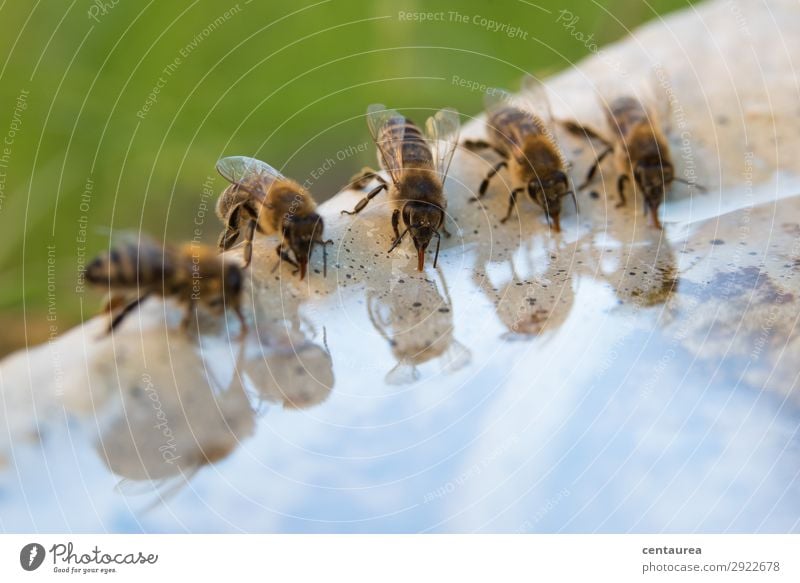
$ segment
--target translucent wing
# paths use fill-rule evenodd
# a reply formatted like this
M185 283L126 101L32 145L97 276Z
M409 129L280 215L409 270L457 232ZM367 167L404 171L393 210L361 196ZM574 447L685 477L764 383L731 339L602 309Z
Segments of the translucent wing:
M547 92L546 86L538 79L531 75L527 75L522 79L520 101L525 104L525 108L532 113L536 122L554 145L558 151L563 167L570 166L565 158L555 130L555 123L551 105Z
M489 88L486 92L484 103L486 111L490 112L498 108L505 106L520 106L513 94L501 88Z
M171 272L177 262L176 255L177 251L174 245L163 243L149 234L141 231L123 229L111 232L108 250L116 249L120 250L125 249L136 262L154 268L159 266L167 272Z
M666 71L660 68L655 68L649 73L646 87L640 93L640 98L651 119L651 123L661 130L668 133L672 130L673 120L673 105L670 93L672 85L671 81Z
M508 107L512 107L529 113L529 107L522 99L503 89L497 88L491 88L487 90L484 101L487 114L491 116L493 112L501 108ZM518 147L522 147L524 139L516 126L512 125L508 125L502 129L504 136Z
M520 100L535 116L541 120L548 129L552 129L554 125L554 119L550 102L545 85L538 79L531 75L525 75L522 79Z
M225 157L217 162L216 167L219 173L228 181L262 201L266 200L267 194L272 184L277 181L285 180L285 176L265 162L257 159L243 156Z
M446 178L454 153L459 141L460 123L458 112L450 107L441 110L427 120L426 125L426 138L434 149L435 153L435 167L443 183Z
M373 104L368 107L367 114L367 121L370 132L382 159L384 168L389 173L394 185L399 182L402 171L402 147L405 130L406 118L395 110L386 109L383 104Z
M131 229L108 230L109 238L113 246L134 246L149 249L165 249L170 246L159 241L149 234L145 232Z

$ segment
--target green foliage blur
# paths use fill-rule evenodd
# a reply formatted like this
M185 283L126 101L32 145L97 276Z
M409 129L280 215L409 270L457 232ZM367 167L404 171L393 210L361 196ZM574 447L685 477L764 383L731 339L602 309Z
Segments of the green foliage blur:
M135 2L131 0L84 0L38 3L13 0L0 3L0 141L0 227L4 239L0 249L0 324L5 327L0 354L61 332L97 311L102 294L79 288L78 267L109 244L109 232L141 229L161 239L190 239L198 228L204 241L215 242L220 226L213 212L214 195L224 187L213 166L220 156L242 154L262 158L302 182L309 180L318 199L328 198L358 169L375 161L363 117L367 104L380 101L402 110L455 107L467 116L479 113L483 95L453 83L454 76L486 85L516 88L524 72L545 73L567 68L590 52L591 45L601 46L626 35L632 27L687 4L687 0L581 2L572 7L553 0L435 0L283 2L253 1ZM574 13L571 29L557 21L563 8ZM413 20L407 13L433 13L430 20Z

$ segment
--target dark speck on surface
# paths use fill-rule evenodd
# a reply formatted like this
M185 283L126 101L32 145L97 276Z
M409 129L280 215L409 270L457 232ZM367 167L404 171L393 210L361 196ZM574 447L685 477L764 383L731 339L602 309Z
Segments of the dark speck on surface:
M599 194L598 192L593 190L589 194L590 198L594 199L598 199L599 198Z
M713 239L715 240L711 240L710 243L712 245L723 245L724 243L724 241L720 239Z
M411 305L414 307L420 307L423 305L419 302L415 302Z

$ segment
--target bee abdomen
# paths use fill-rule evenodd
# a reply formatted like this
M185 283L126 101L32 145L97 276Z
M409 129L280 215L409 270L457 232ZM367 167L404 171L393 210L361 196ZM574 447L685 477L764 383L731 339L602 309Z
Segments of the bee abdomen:
M642 123L649 124L647 112L642 104L636 99L632 97L622 97L613 101L609 107L609 111L611 118L612 126L615 126L620 135L625 136L636 126Z
M519 146L523 144L515 144L515 137L519 137L523 141L527 136L543 134L542 130L533 115L520 109L510 106L505 106L494 110L490 115L488 122L490 133L495 141L499 144Z
M87 266L86 277L89 282L98 285L107 285L113 287L149 287L170 279L174 273L174 265L169 251L156 246L128 244L116 247L96 258Z
M403 118L393 118L387 122L382 133L382 138L392 144L391 138L402 137L399 141L401 149L400 156L404 167L425 167L433 165L433 155L430 147L420 130L413 121Z

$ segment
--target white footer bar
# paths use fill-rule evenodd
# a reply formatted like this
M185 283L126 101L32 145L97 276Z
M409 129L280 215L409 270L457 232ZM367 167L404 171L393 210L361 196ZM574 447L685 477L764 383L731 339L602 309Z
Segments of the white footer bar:
M171 581L195 576L207 581L217 578L225 583L254 580L344 582L376 582L457 581L462 582L611 581L615 583L631 581L731 581L764 582L800 581L800 537L794 535L335 535L1 535L0 540L0 581L50 580Z

